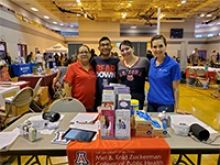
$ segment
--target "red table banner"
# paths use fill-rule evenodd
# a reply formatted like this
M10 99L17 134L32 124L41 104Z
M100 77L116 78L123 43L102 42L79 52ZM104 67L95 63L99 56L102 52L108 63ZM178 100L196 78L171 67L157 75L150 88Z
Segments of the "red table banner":
M135 138L135 137L130 140L104 140L98 139L90 143L75 142L73 141L68 144L67 148L67 152L69 165L170 165L170 147L163 138Z

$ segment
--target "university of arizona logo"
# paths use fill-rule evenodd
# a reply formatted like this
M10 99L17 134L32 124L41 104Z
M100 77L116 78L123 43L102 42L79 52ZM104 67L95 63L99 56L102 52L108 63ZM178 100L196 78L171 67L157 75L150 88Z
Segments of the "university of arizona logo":
M75 162L76 165L89 165L89 162L86 157L86 152L77 152L76 155L77 156Z

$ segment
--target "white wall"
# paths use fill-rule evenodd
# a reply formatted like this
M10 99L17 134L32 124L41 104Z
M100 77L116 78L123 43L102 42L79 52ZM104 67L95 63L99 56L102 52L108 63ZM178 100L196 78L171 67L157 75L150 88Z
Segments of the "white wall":
M31 51L35 52L34 51L36 47L43 53L43 51L47 48L52 46L59 42L64 45L64 37L56 33L44 28L39 28L25 22L19 20L14 16L16 15L0 10L0 37L2 41L6 42L7 46L7 50L11 55L14 60L17 56L18 54L18 48L17 44L19 43L22 44L26 44L27 46L28 53Z

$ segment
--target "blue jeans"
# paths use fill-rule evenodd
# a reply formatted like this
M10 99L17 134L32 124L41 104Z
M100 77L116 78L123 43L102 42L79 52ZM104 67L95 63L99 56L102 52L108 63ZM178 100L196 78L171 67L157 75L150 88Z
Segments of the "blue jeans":
M169 112L174 112L174 104L164 105L166 104L159 104L148 102L147 112L160 112L164 111Z

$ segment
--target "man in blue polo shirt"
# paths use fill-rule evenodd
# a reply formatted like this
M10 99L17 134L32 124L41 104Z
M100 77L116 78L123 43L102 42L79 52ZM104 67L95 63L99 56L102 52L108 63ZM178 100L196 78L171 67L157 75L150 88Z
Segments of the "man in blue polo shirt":
M180 68L178 63L165 53L166 51L166 40L164 36L160 35L155 35L151 40L151 47L155 58L152 59L150 63L150 69L148 77L150 85L150 88L148 94L148 106L147 111L150 112L163 112L161 111L173 112L178 109L179 92L178 88L179 84L179 80L181 79L181 73Z

